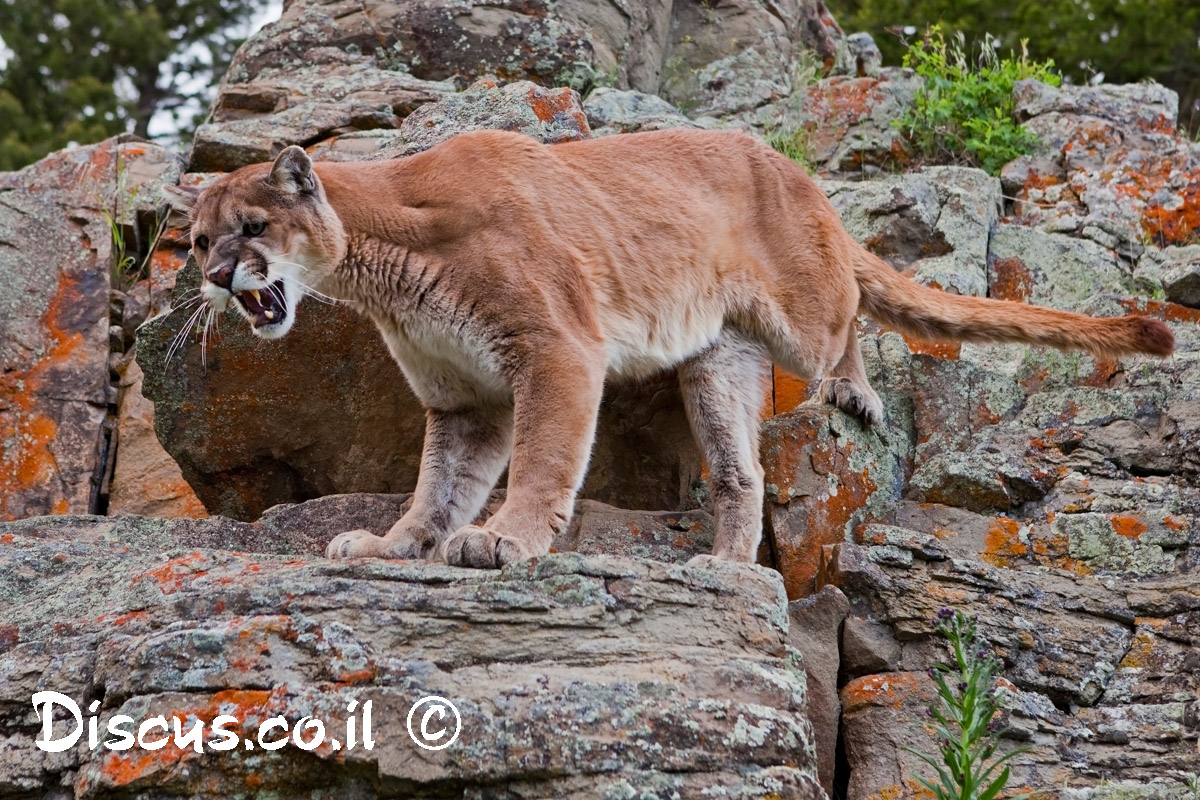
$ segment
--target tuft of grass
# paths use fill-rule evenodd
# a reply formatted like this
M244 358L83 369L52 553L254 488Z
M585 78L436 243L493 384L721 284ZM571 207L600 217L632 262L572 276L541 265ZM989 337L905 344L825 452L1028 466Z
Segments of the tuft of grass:
M976 618L944 607L934 619L935 630L947 640L952 657L951 663L935 665L929 672L937 687L938 697L927 712L938 739L938 755L933 755L906 748L935 770L938 780L917 779L937 800L995 800L1004 789L1010 777L1008 761L1029 749L1019 748L999 757L995 755L1004 729L995 719L1005 692L995 682L1002 664L979 632ZM1006 800L1025 800L1030 794L1011 796Z
M812 51L802 48L795 55L791 78L792 91L789 106L782 122L765 130L763 136L768 144L810 173L814 173L813 154L809 131L797 121L802 118L802 109L807 89L821 78L821 65Z
M1035 79L1053 86L1061 85L1061 76L1055 71L1053 61L1039 62L1029 59L1023 39L1020 54L1001 57L995 39L988 34L978 46L978 53L973 59L961 31L948 41L938 26L932 26L920 41L909 44L903 60L904 66L912 68L923 81L912 108L896 123L904 132L918 154L936 162L967 163L981 167L996 176L1004 164L1033 150L1039 141L1037 136L1014 119L1013 86L1020 80Z
M808 132L804 127L785 128L781 127L764 133L764 139L773 148L803 168L811 174L813 170L812 159L812 150Z
M113 288L123 290L136 279L138 259L128 251L124 227L106 209L102 214L108 225L110 233L112 256L111 284Z

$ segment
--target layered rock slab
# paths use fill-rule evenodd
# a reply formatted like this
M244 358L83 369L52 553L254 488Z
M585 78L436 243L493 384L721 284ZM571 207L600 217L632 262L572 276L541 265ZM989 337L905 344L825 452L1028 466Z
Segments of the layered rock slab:
M1105 793L1106 787L1121 785L1125 797L1188 797L1188 775L1194 774L1200 730L1200 708L1194 654L1200 616L1200 587L1185 573L1119 581L1049 569L1019 571L996 567L978 558L976 539L956 525L934 537L896 528L865 546L845 542L825 550L823 580L844 590L851 603L854 625L870 625L895 636L889 647L900 655L880 671L854 677L842 687L843 726L850 769L849 798L923 797L917 777L929 775L925 766L908 748L934 753L937 741L924 713L936 693L925 667L947 657L944 642L932 635L934 613L946 606L977 616L982 633L1005 664L1001 684L1009 690L1001 722L1009 727L1001 752L1023 744L1031 750L1012 761L1011 790L1055 790L1060 798ZM894 557L897 550L909 553L908 559Z
M306 797L319 790L345 797L495 796L597 798L636 790L640 796L794 797L820 800L802 664L787 644L787 609L778 575L755 567L725 565L699 570L629 559L558 554L490 573L408 562L345 562L191 547L164 549L189 526L217 524L215 520L172 523L127 517L118 536L98 525L91 534L65 536L62 524L27 520L0 530L0 642L0 717L5 724L1 791L29 793L56 785L64 797ZM113 752L79 746L57 755L33 749L39 726L29 696L43 687L62 692L85 706L98 698L101 725L120 712L140 720L160 713L208 722L221 712L240 719L230 730L252 736L263 720L280 714L292 725L311 714L341 733L350 699L373 702L374 749L333 750L327 743L308 753L290 745L278 752L197 753L175 750ZM463 719L460 740L445 750L425 751L409 740L404 720L412 704L429 694L454 701Z

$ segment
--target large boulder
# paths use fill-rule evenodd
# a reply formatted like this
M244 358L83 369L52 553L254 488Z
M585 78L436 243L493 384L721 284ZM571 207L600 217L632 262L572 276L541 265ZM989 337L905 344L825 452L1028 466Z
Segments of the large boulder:
M287 555L235 552L245 524L224 520L174 522L133 517L29 520L1 527L0 585L23 588L0 598L0 712L5 733L0 752L0 793L75 798L368 797L516 796L533 798L688 797L719 791L723 797L825 799L817 779L803 668L787 644L788 614L780 580L772 570L727 564L700 570L626 558L553 555L497 571L476 571L429 564L362 560L337 564L299 555L282 536L274 547ZM43 688L62 693L98 716L102 730L115 715L179 717L186 730L227 713L238 720L225 728L251 744L232 752L135 749L123 752L87 747L87 736L63 753L34 748L41 727L29 698ZM461 718L457 741L442 750L421 750L408 733L422 728L407 718L418 700L431 694L450 700ZM323 721L328 738L314 750L291 745L266 754L256 746L260 724L275 716L294 729L308 716ZM348 718L355 719L359 746L345 749ZM368 701L374 748L363 747Z
M153 211L162 183L178 180L179 161L159 146L121 136L95 145L57 152L20 171L0 175L0 361L4 366L0 379L0 520L49 513L84 513L101 507L109 451L110 405L117 397L110 373L110 325L121 321L109 314L113 275L125 278L129 266L117 262L136 251L134 240L141 215Z
M210 121L198 129L189 169L196 171L225 171L271 158L286 144L326 142L327 147L357 155L371 151L376 138L387 140L406 117L423 104L446 98L480 77L496 76L506 81L531 80L548 87L566 86L581 90L599 84L617 84L655 93L664 62L672 4L666 0L613 7L591 2L436 0L402 3L379 0L299 0L287 5L280 20L264 28L240 49L221 84Z

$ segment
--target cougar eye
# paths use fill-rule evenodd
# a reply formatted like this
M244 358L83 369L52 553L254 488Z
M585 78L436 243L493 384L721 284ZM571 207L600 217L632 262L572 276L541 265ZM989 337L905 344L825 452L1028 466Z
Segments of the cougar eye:
M243 235L250 237L255 237L261 235L264 231L267 224L263 222L244 223L243 230Z
M207 251L209 247L209 241L208 237L204 235L200 235L195 240L193 245L202 251Z

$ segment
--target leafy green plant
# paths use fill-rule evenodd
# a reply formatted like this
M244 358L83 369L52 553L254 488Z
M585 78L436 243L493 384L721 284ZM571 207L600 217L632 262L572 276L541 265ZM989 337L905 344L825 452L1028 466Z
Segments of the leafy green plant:
M953 657L952 663L935 665L929 672L937 687L938 698L927 712L938 738L939 751L937 756L906 748L930 766L937 773L937 782L919 777L920 783L931 792L937 800L994 800L1004 789L1010 777L1009 760L1028 750L1021 747L996 758L996 753L1004 728L995 720L1004 692L995 682L1002 665L979 632L976 618L944 607L934 619L935 630L947 640ZM1033 794L1021 794L1007 800L1023 800Z
M1061 81L1052 61L1036 62L1029 59L1023 43L1020 56L1000 57L994 38L987 36L979 44L977 58L971 59L963 34L959 33L948 41L937 26L932 26L920 41L910 44L903 60L904 65L913 69L923 81L912 108L897 123L920 154L934 161L963 161L980 166L995 176L1004 164L1021 155L1029 153L1038 142L1037 136L1015 120L1012 92L1017 81L1032 78L1057 87Z

